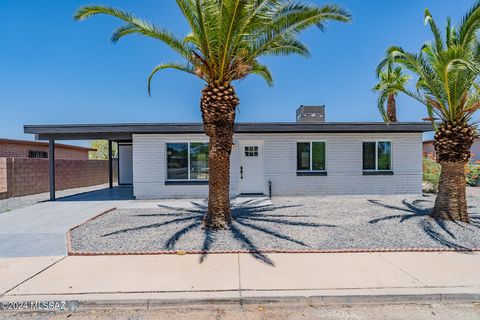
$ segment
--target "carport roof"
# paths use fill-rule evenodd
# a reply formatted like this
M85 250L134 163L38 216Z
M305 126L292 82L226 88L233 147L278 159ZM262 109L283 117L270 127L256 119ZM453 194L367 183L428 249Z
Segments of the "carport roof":
M131 140L133 134L194 134L203 133L203 125L200 123L145 123L141 124L73 124L51 125L24 125L24 133L35 134L37 140L46 140L50 139L61 140L82 140L103 139L119 141L126 141ZM298 123L284 122L280 123L268 122L255 122L251 123L237 123L235 126L235 133L347 133L384 133L407 132L423 132L432 131L433 127L430 123L420 122L407 122L386 124L382 122L365 122L361 123L353 122Z

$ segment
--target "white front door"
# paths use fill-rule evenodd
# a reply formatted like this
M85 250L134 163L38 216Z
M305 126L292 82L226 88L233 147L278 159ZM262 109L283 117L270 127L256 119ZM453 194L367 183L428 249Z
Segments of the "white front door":
M119 185L128 184L133 184L133 161L132 144L118 144L118 181Z
M240 143L241 160L240 165L240 193L245 194L264 194L264 183L263 160L263 142L253 142L245 141Z

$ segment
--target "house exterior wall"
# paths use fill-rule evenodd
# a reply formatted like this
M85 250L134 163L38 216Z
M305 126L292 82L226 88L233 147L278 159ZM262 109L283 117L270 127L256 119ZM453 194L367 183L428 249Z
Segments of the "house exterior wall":
M29 151L35 151L48 152L48 144L42 144L34 142L30 143L27 141L21 141L21 143L13 142L8 142L0 141L0 157L11 158L29 158ZM56 146L55 155L56 159L84 160L89 160L88 153L89 153L88 149L83 149L71 148L60 146Z
M240 169L241 156L239 142L244 140L263 141L264 151L264 193L268 195L268 181L272 182L272 194L276 196L299 195L338 195L383 194L420 194L422 186L422 133L417 133L326 133L322 134L235 134L231 161L231 181L230 192L233 197L239 193ZM196 142L209 141L205 135L177 135L133 134L133 143L134 196L138 199L172 198L179 197L205 197L208 193L208 185L165 185L166 171L166 153L165 148L167 142ZM297 176L296 167L296 143L303 141L326 141L327 176ZM367 176L363 175L362 166L362 141L388 140L392 142L392 168L395 175Z

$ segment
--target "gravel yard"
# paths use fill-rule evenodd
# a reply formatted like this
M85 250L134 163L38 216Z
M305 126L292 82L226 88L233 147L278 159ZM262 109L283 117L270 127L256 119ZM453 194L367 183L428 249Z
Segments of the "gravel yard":
M436 248L465 249L480 248L480 188L469 188L468 193L471 218L471 224L436 221L428 216L429 210L433 205L435 195L417 196L341 196L272 198L272 204L250 200L234 207L235 220L230 230L208 232L201 229L201 221L205 208L203 202L190 202L187 206L179 207L173 202L168 205L150 201L149 207L124 208L112 211L80 226L71 232L73 250L79 252L111 252L115 253L138 252L153 252L166 250L205 251L247 250L253 251L288 250L383 249Z

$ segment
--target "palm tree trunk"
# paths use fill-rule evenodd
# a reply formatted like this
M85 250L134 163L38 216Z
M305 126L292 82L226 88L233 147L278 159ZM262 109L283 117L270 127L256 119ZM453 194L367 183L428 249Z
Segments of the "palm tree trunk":
M470 156L470 149L473 143L475 134L475 130L466 123L455 123L445 123L440 126L435 136L434 142L437 162L441 164L441 172L437 196L434 207L431 213L432 217L439 219L460 221L468 223L469 219L467 208L465 166L469 160Z
M387 117L390 123L391 122L397 122L396 105L396 99L394 94L390 94L388 97L387 108Z
M466 191L466 181L464 168L465 163L461 161L456 162L440 162L441 168L441 173L438 192L434 207L432 211L432 216L437 219L461 221L468 223L469 219L467 210Z
M239 102L234 89L229 83L220 84L214 83L206 86L202 92L201 105L202 116L205 132L209 138L209 186L208 207L207 212L204 218L204 227L208 229L224 229L228 227L232 220L230 205L230 156L233 144L233 136L235 117L235 111Z

